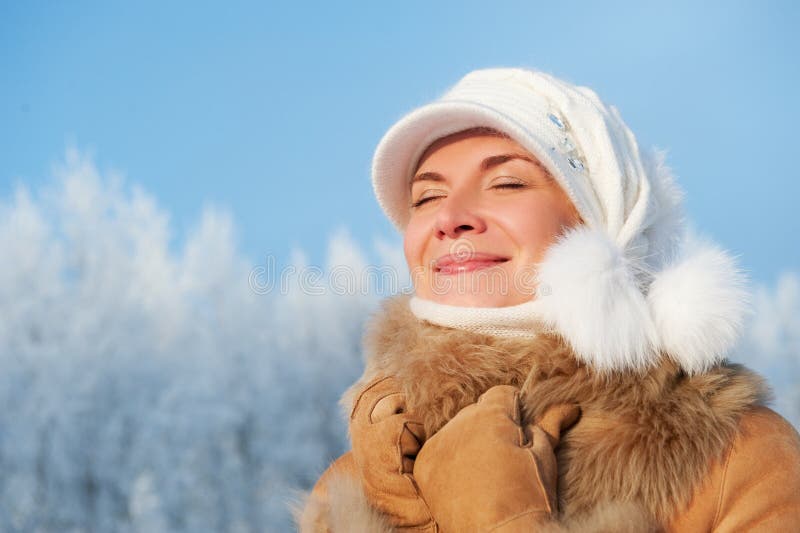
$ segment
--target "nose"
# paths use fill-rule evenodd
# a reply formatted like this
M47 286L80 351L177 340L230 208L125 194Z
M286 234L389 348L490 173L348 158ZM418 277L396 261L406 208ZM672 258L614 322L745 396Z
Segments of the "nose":
M435 230L437 238L442 240L446 237L453 239L457 239L467 232L480 233L486 231L486 222L463 197L451 196L444 199L437 213Z

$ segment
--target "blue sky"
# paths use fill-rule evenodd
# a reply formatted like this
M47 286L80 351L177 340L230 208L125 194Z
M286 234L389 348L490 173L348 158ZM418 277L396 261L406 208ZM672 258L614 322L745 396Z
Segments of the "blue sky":
M368 249L375 238L399 240L373 200L369 179L370 156L382 133L405 112L437 96L471 69L492 66L533 66L593 88L607 101L617 106L642 143L669 149L668 161L686 192L688 211L698 230L735 252L756 280L770 280L783 270L800 271L796 205L800 192L795 126L800 121L798 39L799 8L792 2L623 3L445 2L295 3L78 2L4 3L0 7L0 198L8 197L18 182L36 189L52 181L51 168L71 145L92 153L101 169L115 169L153 194L172 218L176 244L198 220L204 206L215 205L230 211L237 223L240 250L256 264L269 254L285 261L294 246L307 250L312 261L322 261L330 235L343 226Z

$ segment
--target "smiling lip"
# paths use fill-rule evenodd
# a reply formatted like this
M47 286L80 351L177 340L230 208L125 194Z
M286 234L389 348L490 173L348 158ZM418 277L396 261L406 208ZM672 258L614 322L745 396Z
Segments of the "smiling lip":
M434 272L442 274L452 274L468 272L491 267L504 262L508 261L508 258L491 254L480 253L474 252L465 257L451 254L443 256L437 259L434 264Z

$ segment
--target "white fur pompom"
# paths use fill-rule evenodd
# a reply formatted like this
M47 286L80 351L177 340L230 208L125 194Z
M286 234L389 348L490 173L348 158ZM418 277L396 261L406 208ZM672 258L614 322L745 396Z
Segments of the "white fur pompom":
M536 306L542 317L556 328L582 360L601 371L644 370L655 362L657 339L656 331L651 319L645 298L637 285L633 263L620 252L617 245L601 231L591 229L586 226L579 226L569 230L555 243L549 247L543 260L538 266Z
M736 341L746 314L749 310L749 297L744 274L737 268L733 259L725 252L709 244L698 243L658 274L651 285L647 298L651 313L659 333L661 348L689 374L700 373L722 360Z

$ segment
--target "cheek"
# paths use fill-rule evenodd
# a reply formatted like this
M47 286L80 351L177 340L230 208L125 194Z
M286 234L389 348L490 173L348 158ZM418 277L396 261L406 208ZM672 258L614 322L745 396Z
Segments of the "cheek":
M422 264L422 254L424 247L424 234L419 226L411 222L407 227L405 232L403 245L406 261L410 269L421 264Z
M528 259L538 261L548 246L553 243L562 231L562 227L570 223L569 213L562 209L560 203L541 199L537 201L532 201L508 210L504 214L505 223L513 239Z

